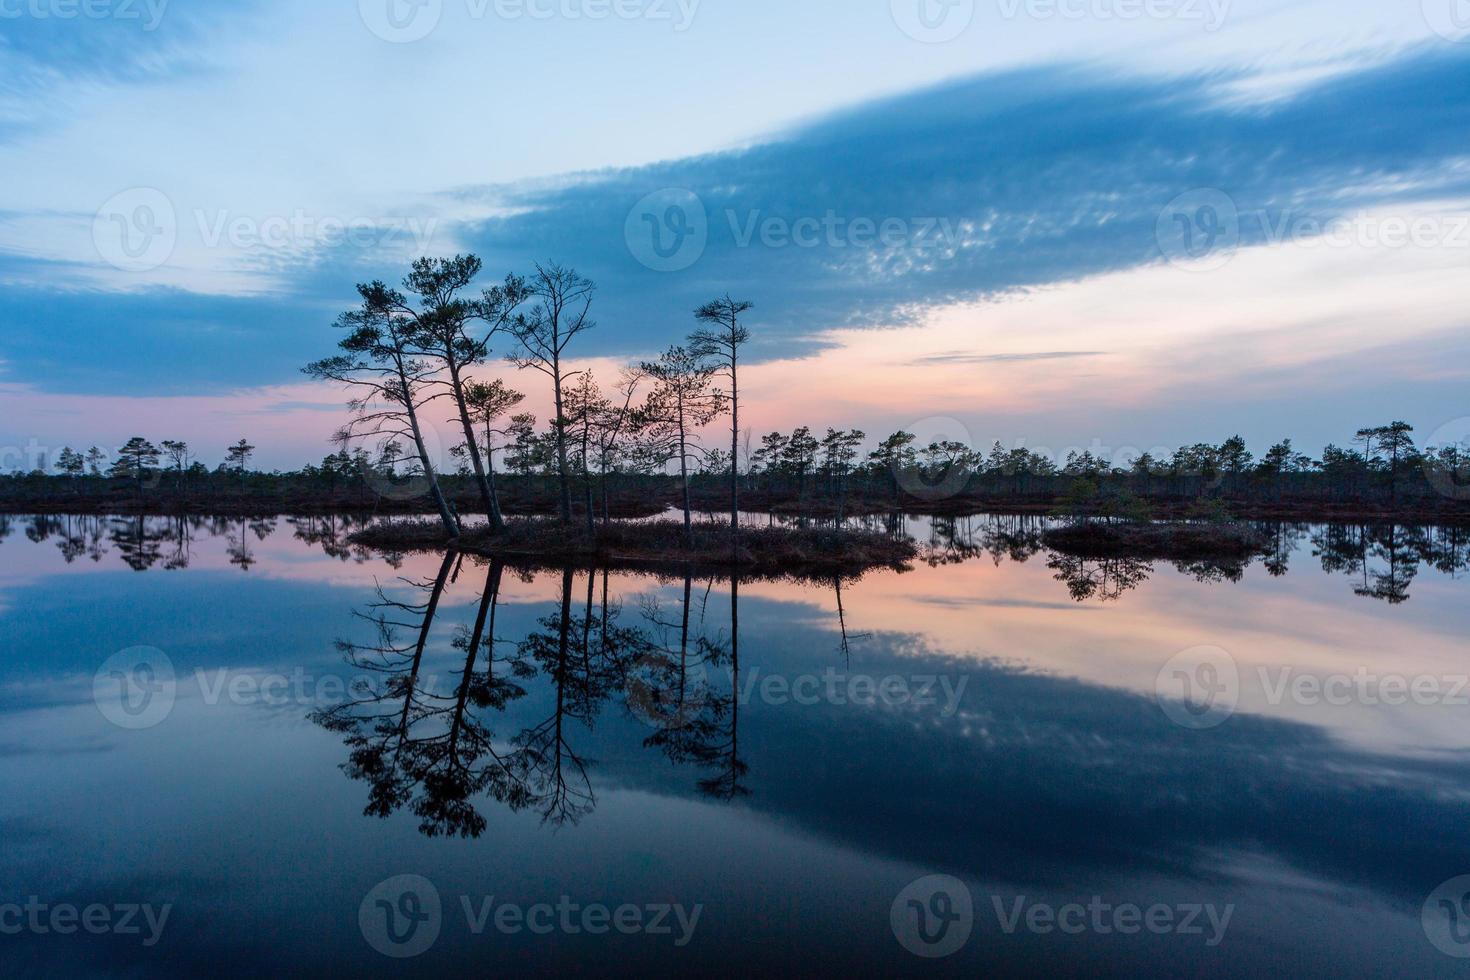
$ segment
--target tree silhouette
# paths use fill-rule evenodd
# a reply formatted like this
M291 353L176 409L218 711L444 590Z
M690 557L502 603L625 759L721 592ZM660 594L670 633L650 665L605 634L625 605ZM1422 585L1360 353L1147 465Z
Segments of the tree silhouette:
M676 459L679 467L686 542L692 546L693 538L690 469L693 431L709 423L721 410L722 398L709 387L715 371L687 349L675 346L669 349L655 362L645 362L640 369L653 381L654 386L639 416L646 439L655 458L662 460Z
M695 317L703 326L688 337L689 349L693 356L712 361L716 366L716 373L726 381L728 387L723 393L731 418L730 502L732 548L738 548L740 499L739 488L740 399L739 370L742 349L750 341L750 334L740 321L742 315L752 309L754 304L747 301L737 301L728 294L708 303L696 310Z
M525 280L511 274L503 283L484 291L480 300L467 300L460 296L482 269L481 259L472 255L458 255L448 259L419 258L403 281L404 290L417 299L417 307L404 301L395 310L410 326L410 336L417 353L443 369L426 378L424 385L434 391L427 400L449 396L464 438L464 450L469 459L484 510L494 531L504 530L504 521L495 487L480 452L466 371L488 359L490 341L497 333L509 327L516 312L528 296Z
M433 364L415 355L412 340L413 323L403 318L404 297L380 281L358 286L362 307L342 314L337 325L349 334L338 344L345 354L312 363L302 370L312 378L344 384L352 393L353 419L337 433L337 441L345 446L356 438L369 437L387 445L399 439L411 440L430 493L446 531L452 539L459 537L459 526L444 495L427 448L420 417L424 388L433 373Z
M560 497L560 514L563 525L571 523L571 504L567 449L567 420L563 399L564 385L569 376L564 371L563 363L567 349L575 338L596 326L589 316L596 286L572 269L552 263L544 266L538 263L528 285L529 295L537 303L529 314L518 317L508 325L522 349L509 359L521 369L530 368L545 374L552 383L555 406L553 426Z

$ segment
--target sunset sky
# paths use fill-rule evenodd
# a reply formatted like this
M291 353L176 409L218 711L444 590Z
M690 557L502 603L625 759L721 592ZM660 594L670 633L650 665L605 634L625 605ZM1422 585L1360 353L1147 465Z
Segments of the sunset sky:
M87 6L0 0L0 471L69 445L115 447L132 435L187 439L211 466L242 435L260 446L259 464L287 468L321 457L344 414L341 392L304 382L299 366L333 351L335 315L353 304L356 281L400 278L412 257L472 251L486 259L485 283L553 258L598 281L597 326L577 352L605 376L684 337L697 304L727 290L755 302L747 419L757 433L802 424L935 433L1051 451L1153 449L1243 433L1258 453L1286 435L1313 454L1362 426L1406 418L1425 442L1470 413L1470 1L1464 0L668 0L96 0ZM515 378L545 418L541 376Z

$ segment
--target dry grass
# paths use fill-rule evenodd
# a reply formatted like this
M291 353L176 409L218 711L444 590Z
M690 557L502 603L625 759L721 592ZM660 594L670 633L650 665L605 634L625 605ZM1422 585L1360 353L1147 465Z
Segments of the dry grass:
M863 531L816 528L805 529L778 527L742 528L738 549L732 547L729 524L695 523L692 542L686 540L682 523L671 521L637 523L613 522L590 536L584 526L567 526L548 520L510 521L504 533L495 536L486 528L473 528L453 542L438 523L425 521L377 525L357 533L352 540L367 547L397 551L436 550L451 546L468 553L534 564L574 564L604 567L729 569L757 575L811 577L858 574L876 568L902 568L917 555L913 541Z
M1247 526L1233 522L1215 523L1189 522L1088 522L1048 530L1042 537L1046 545L1065 554L1087 558L1131 558L1177 560L1204 559L1239 559L1261 553L1268 545L1261 534Z

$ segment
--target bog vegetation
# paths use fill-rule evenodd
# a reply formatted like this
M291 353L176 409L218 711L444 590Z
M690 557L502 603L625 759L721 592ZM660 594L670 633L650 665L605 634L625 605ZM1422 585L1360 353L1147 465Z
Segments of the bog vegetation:
M694 542L698 514L722 514L733 544L739 542L742 508L830 519L900 510L943 514L999 510L1054 512L1083 521L1135 521L1156 516L1190 520L1237 516L1458 518L1470 516L1470 446L1420 447L1404 421L1368 427L1313 459L1285 439L1256 455L1239 436L1180 448L1168 456L1142 455L1119 463L1084 451L1056 460L1023 448L979 449L957 441L922 442L905 430L875 439L858 430L800 428L760 435L742 427L740 373L750 336L745 322L753 304L725 295L692 312L690 333L655 358L629 365L614 378L574 368L581 338L594 329L595 285L572 269L551 263L476 289L483 267L475 256L418 260L397 289L379 281L358 285L360 304L339 317L337 351L303 369L309 377L342 386L349 412L332 453L298 471L265 473L250 467L258 449L244 438L207 462L185 442L134 437L118 450L64 448L39 468L0 479L0 507L13 511L291 513L352 511L432 513L446 540L461 538L471 521L504 535L507 514L547 515L594 538L618 518L680 510L685 546ZM555 408L545 420L519 409L535 385ZM430 430L453 433L449 456L440 460ZM514 387L500 376L514 367Z

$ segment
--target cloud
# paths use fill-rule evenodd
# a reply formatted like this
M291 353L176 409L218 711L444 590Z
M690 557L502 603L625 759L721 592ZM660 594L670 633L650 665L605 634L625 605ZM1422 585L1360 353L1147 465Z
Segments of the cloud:
M1107 356L1106 352L1090 351L1057 351L1053 352L1019 353L1007 354L974 354L962 352L947 352L918 358L908 363L915 365L938 364L978 364L1044 361Z
M422 203L446 229L434 243L475 249L493 273L527 269L532 260L556 258L599 281L598 330L586 336L581 355L616 357L659 349L691 327L693 308L729 289L757 301L755 362L806 356L830 346L833 331L919 324L930 310L1160 263L1159 217L1178 195L1209 188L1226 193L1240 213L1241 247L1260 245L1278 228L1345 214L1359 207L1448 199L1469 194L1470 52L1423 47L1387 63L1338 74L1266 104L1244 104L1231 93L1244 72L1123 78L1079 67L1049 67L989 74L859 106L738 150L551 180L462 188ZM244 296L232 278L226 298L170 278L171 290L132 280L120 296L112 283L77 289L76 265L15 256L0 261L0 320L6 332L9 378L52 391L127 393L158 391L199 393L281 382L334 343L328 324L353 299L352 282L402 276L402 251L336 247L270 256L230 275L258 276L260 290ZM680 271L660 272L641 264L639 201L670 187L689 190L707 219L708 240L696 261Z

